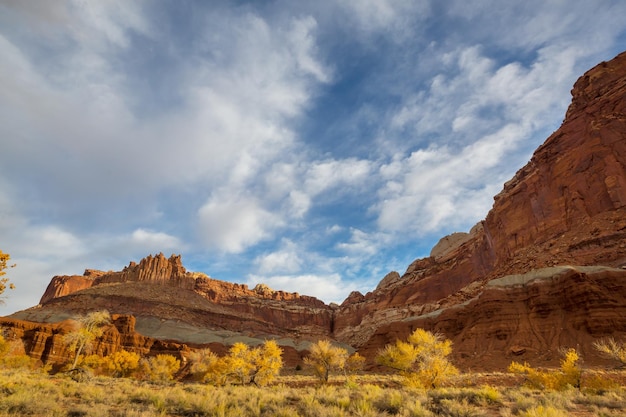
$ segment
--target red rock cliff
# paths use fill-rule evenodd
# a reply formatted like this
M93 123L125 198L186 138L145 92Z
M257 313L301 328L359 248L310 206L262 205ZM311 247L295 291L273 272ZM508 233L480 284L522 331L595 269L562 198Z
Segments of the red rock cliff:
M182 288L194 289L197 274L188 273L182 264L180 255L173 255L168 259L161 253L154 257L151 255L141 260L138 265L133 261L121 271L117 272L110 271L106 272L94 270L86 270L83 276L54 276L41 298L40 304L45 304L55 298L61 297L99 284L129 282L148 282L178 286Z

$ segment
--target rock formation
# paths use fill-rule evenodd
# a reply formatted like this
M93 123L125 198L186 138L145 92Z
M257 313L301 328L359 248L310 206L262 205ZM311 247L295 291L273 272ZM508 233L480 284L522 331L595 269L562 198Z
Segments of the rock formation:
M53 299L73 293L80 290L107 283L138 282L146 282L172 285L193 290L198 274L187 272L181 261L181 256L172 255L168 260L161 252L158 256L149 256L141 260L139 264L132 262L120 272L106 272L88 269L82 276L54 276L41 299L40 304L44 304Z
M5 336L10 340L17 340L22 342L22 350L33 358L52 365L65 363L70 355L63 340L64 336L75 329L76 323L72 320L65 320L54 323L40 323L4 318L0 318L0 325L10 329ZM145 355L163 353L173 354L180 357L184 352L189 350L185 345L180 343L163 341L143 336L135 331L135 318L131 316L117 315L112 315L112 322L106 329L102 337L96 343L92 352L104 356L116 351L124 349Z
M626 337L626 193L626 52L586 72L574 85L572 102L561 126L535 152L527 165L518 171L495 198L492 210L467 233L456 233L441 239L428 258L415 260L402 275L390 272L373 291L364 295L354 291L340 306L328 306L315 298L273 290L263 284L254 288L215 280L203 274L186 272L179 255L166 258L161 254L133 263L120 272L85 271L85 275L54 277L41 300L40 306L14 314L2 324L17 333L32 356L53 359L59 350L57 333L62 332L63 320L94 309L106 308L128 324L114 326L119 334L119 344L113 331L108 343L103 341L102 351L121 345L141 349L160 339L197 346L208 345L216 349L240 340L255 344L268 337L277 338L293 360L298 361L309 340L327 337L355 348L371 360L378 348L420 327L440 331L453 340L457 365L474 369L501 369L513 359L546 365L558 364L558 347L579 347L589 365L600 361L591 347L592 341L603 336Z
M512 360L529 361L536 365L557 365L560 358L560 348L575 347L580 351L588 364L603 363L592 346L594 340L609 335L624 335L626 331L626 270L594 266L583 267L561 266L534 270L525 274L511 275L489 281L480 290L456 295L453 300L446 300L441 307L428 313L381 325L362 348L361 353L366 356L374 356L379 348L400 338L404 339L417 327L443 333L454 342L455 363L463 368L498 370L504 370Z
M226 350L223 346L239 341L257 344L268 338L279 338L284 351L294 366L300 361L311 340L330 336L334 309L313 297L273 290L263 283L250 290L247 286L213 279L202 273L189 272L183 267L180 255L167 258L162 254L142 259L139 263L132 262L120 272L88 270L81 276L54 276L41 299L39 306L16 313L2 322L3 327L17 330L29 323L40 330L28 333L10 331L24 341L25 351L35 358L57 364L66 354L59 335L68 332L67 325L62 325L77 316L96 310L105 309L130 324L118 335L113 330L105 335L105 340L96 350L101 353L108 353L121 349L135 350L144 353L159 352L164 349L159 341L166 341L169 350L183 351L190 346L210 345L218 352Z

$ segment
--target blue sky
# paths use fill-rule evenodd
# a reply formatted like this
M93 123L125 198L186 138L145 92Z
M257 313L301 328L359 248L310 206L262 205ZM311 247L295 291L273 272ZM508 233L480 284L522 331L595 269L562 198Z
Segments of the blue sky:
M574 81L586 70L626 49L626 1L379 0L294 2L290 1L0 1L0 246L18 265L8 272L18 288L8 294L0 315L36 305L52 275L81 274L85 268L116 270L151 253L181 254L188 270L204 272L214 278L252 285L263 282L274 288L317 296L327 302L340 302L353 290L368 292L392 269L402 273L414 259L426 256L441 237L456 231L466 231L485 217L502 186L562 121Z

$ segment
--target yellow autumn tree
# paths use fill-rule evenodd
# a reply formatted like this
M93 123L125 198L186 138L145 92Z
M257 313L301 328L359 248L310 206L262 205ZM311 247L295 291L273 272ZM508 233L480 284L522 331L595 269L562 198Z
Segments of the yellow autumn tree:
M376 360L380 364L399 371L405 378L405 384L434 388L439 386L451 377L459 373L457 368L452 365L448 358L452 351L452 343L449 339L445 339L441 334L429 332L423 329L416 329L408 338L406 342L397 340L395 344L385 346L379 353Z
M191 363L191 371L198 378L204 382L220 386L225 385L227 381L227 358L218 356L208 348L192 352L189 356Z
M0 250L0 295L4 293L8 286L9 289L14 289L14 286L6 276L6 269L16 265L7 265L10 259L10 255L5 253Z
M76 369L78 363L81 355L84 351L89 350L96 339L103 335L105 326L109 324L111 319L108 311L104 310L89 313L76 319L77 327L74 331L67 333L64 337L64 342L70 351L74 356L74 360L71 369Z
M313 370L316 377L323 383L327 383L332 372L343 370L348 358L348 350L335 346L328 340L319 340L311 346L309 355L304 360L305 366Z
M224 358L226 373L237 383L243 385L253 384L258 385L264 385L269 383L274 380L279 373L283 365L282 358L282 350L274 340L267 340L260 346L253 348L241 342L235 343L229 350L229 354ZM217 361L215 366L220 365Z
M261 346L254 349L257 353L253 355L253 367L250 376L250 383L257 385L266 385L270 383L279 375L283 365L282 354L283 352L275 340L266 340Z
M145 359L140 362L140 367L144 375L144 377L150 381L164 383L171 381L180 368L180 361L173 356L168 354L158 354L158 355Z
M349 356L345 362L343 371L346 376L354 374L362 370L365 364L365 358L357 352Z
M119 350L105 357L104 363L110 375L114 377L130 377L139 367L141 356L137 353L124 350Z
M237 341L229 350L229 353L226 360L228 374L234 379L237 384L246 385L250 380L250 374L253 372L255 357L257 353L255 350L251 350L248 345Z

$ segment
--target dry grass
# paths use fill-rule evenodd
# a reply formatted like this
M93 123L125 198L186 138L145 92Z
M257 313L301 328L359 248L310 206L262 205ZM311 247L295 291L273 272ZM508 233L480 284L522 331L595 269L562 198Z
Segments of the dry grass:
M623 380L623 375L618 375L609 383L600 383L594 379L595 388L591 390L544 391L506 384L499 386L493 383L500 380L510 382L504 374L477 374L457 380L456 385L429 390L402 387L397 377L384 375L360 375L347 380L337 379L333 385L319 385L312 376L281 376L274 385L261 388L252 386L235 386L217 387L195 383L173 383L165 386L131 379L118 379L98 377L80 383L62 375L50 376L44 373L31 370L0 369L0 416L129 416L134 417L171 416L276 416L290 417L373 416L425 417L436 416L504 416L555 417L568 415L614 417L626 415L626 387L614 381ZM611 376L600 374L605 380Z

